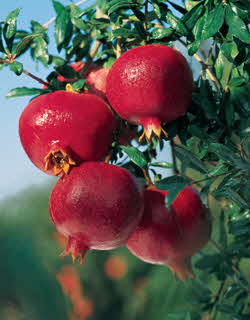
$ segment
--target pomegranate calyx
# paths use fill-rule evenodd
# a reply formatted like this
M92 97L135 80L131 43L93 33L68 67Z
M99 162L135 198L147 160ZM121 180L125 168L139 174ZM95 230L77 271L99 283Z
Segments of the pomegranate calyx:
M79 258L79 263L82 264L84 263L84 259L85 255L89 249L87 246L86 246L81 242L75 238L69 236L68 241L66 248L60 255L60 257L64 257L70 254L71 254L72 260L74 264Z
M76 166L76 162L64 151L61 149L58 149L51 151L46 155L44 159L45 163L45 170L48 171L48 170L53 169L55 175L57 176L62 173L67 174L68 174L71 168L71 166Z
M65 89L67 92L68 92L78 93L76 94L80 93L78 92L73 88L72 84L68 83L67 82Z
M167 138L168 136L168 135L166 131L161 127L161 122L156 118L144 118L146 119L142 119L140 122L143 127L143 132L138 141L140 142L145 138L147 139L145 140L149 143L153 135L155 135L159 140L161 137L162 132Z
M174 274L176 276L180 278L185 281L188 277L190 278L194 278L194 274L192 270L191 262L191 258L189 257L184 258L184 259L176 261L170 261L172 262L167 261L166 264L171 270Z

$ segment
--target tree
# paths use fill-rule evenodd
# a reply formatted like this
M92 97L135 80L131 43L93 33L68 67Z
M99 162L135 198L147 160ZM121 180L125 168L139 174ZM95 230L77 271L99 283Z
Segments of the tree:
M250 5L244 0L207 0L187 1L182 5L173 1L151 0L99 0L93 5L81 9L81 5L84 1L66 6L57 1L52 0L57 17L42 25L32 19L30 31L21 30L17 28L19 9L12 10L0 25L0 50L2 54L0 63L18 76L26 74L41 84L36 88L21 87L11 90L6 96L10 98L27 95L34 96L65 88L66 83L58 80L58 74L71 80L73 90L80 91L87 87L85 80L88 68L93 61L98 65L108 67L125 51L133 47L153 43L158 43L178 47L199 62L201 69L195 80L192 103L186 115L164 126L164 130L169 134L159 142L155 137L150 143L143 142L121 147L118 141L114 142L111 156L109 161L125 167L146 183L152 179L162 190L171 183L175 190L167 195L167 203L169 206L181 190L187 185L194 185L200 192L204 201L214 213L214 230L213 238L210 242L214 249L200 255L196 263L197 268L205 271L205 278L213 279L212 289L194 281L194 287L205 294L196 297L198 303L197 312L168 315L169 319L204 319L205 314L211 320L224 315L231 319L250 319L249 293L250 289L246 274L242 271L249 255L250 215L249 217L250 169L249 158L250 154L249 119L250 110L249 95L250 34L249 30L250 14ZM45 81L32 74L19 61L20 56L30 53L35 63L53 66L54 70ZM172 163L154 161L158 153L165 148L167 142L170 142L173 159ZM47 30L53 22L55 29L55 38L51 40L56 42L58 55L52 55L48 50L48 39ZM68 66L72 63L81 60L86 62L84 68L78 73ZM173 169L173 175L165 178L154 168ZM208 50L201 50L205 40L209 44ZM141 134L140 130L135 135L135 141ZM117 156L125 156L122 160Z

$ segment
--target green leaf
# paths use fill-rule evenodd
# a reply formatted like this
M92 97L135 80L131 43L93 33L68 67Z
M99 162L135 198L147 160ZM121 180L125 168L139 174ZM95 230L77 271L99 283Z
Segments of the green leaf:
M35 34L31 34L25 37L19 42L15 48L15 49L13 53L15 56L19 56L20 54L27 45L34 39L39 36L43 36L42 35L41 33L33 33Z
M191 56L195 54L199 49L201 44L201 41L196 41L192 42L192 43L188 45L188 54Z
M72 86L74 90L78 92L81 91L82 88L84 87L86 79L85 81L85 79L81 79L76 82L74 82Z
M198 19L200 18L204 11L204 1L200 1L196 6L191 9L188 13L183 16L182 20L186 26L189 30L192 30Z
M239 53L239 51L237 45L234 41L229 41L227 42L223 42L223 44L221 46L221 51L226 58L231 62L234 62L234 60Z
M15 61L9 65L10 70L16 74L16 75L20 76L22 74L23 70L23 64L19 62Z
M156 186L158 189L168 191L168 193L165 199L166 207L170 207L172 203L178 195L180 191L188 185L189 181L189 180L183 177L179 176L172 176L170 177L164 178L163 180L156 182Z
M186 14L187 12L187 10L186 9L171 1L168 1L168 3L169 3L178 11L182 14Z
M208 12L204 26L202 32L200 40L205 40L211 37L220 30L221 27L224 21L224 17L225 13L224 7L221 5L219 5L215 7L215 8Z
M171 185L171 187L168 192L168 193L165 198L165 204L168 209L169 207L170 209L171 205L178 195L186 186L185 182L184 184L180 183L181 184L177 184Z
M132 7L137 7L138 5L135 1L129 0L114 0L109 3L108 4L108 15L110 15L116 11L120 10L121 9L128 9Z
M242 198L237 192L230 188L227 188L224 193L227 197L228 199L232 200L241 207L245 209L249 209L249 203L246 202L245 199Z
M6 19L6 23L5 34L4 34L6 39L10 39L15 35L16 29L16 20L20 12L20 8L17 8L9 13Z
M47 90L35 88L19 87L11 90L4 96L7 98L11 98L25 96L29 96L38 95L49 91Z
M66 41L70 31L71 25L70 17L69 13L67 9L63 9L57 17L56 19L55 30L55 37L58 48L59 47Z
M40 61L41 61L46 67L49 61L49 58L47 46L47 42L45 41L43 37L39 36L34 39L34 43L33 54L34 58L35 58Z
M116 37L134 38L136 38L138 36L138 32L137 34L136 30L130 30L126 28L118 28L120 29L116 29L112 31L113 36Z
M59 1L53 0L52 0L54 9L57 15L59 15L61 12L62 11L65 9L64 5L62 5Z
M155 13L158 18L161 19L161 11L159 5L157 3L153 3L152 5Z
M170 28L162 28L156 27L158 28L154 28L152 32L152 38L155 39L161 39L169 36L173 34L174 30Z
M192 152L188 150L183 147L175 146L175 149L176 155L181 161L185 161L187 163L194 169L202 173L208 174L208 171L207 169L200 159L195 156Z
M243 20L236 15L232 10L230 6L227 6L226 11L226 21L229 27L229 33L230 33L237 38L246 43L250 44L250 33L246 25Z
M173 14L171 11L168 11L166 19L167 19L167 23L169 23L172 27L174 29L181 35L186 36L189 34L189 31L181 20L175 16Z
M72 24L76 26L77 28L81 29L85 29L86 27L86 23L80 17L81 11L76 5L72 4L70 4L70 15Z
M142 168L148 167L147 166L147 161L143 153L136 148L132 146L120 146L121 149L127 154L131 161L135 163L138 166Z
M2 27L0 23L0 52L5 52L5 51L2 39L2 30L3 32Z
M79 73L74 70L71 66L67 65L63 65L56 68L57 73L58 73L64 77L68 79L74 79L79 77Z
M156 162L152 163L149 163L149 166L157 167L166 168L173 168L173 164L168 162Z
M225 11L223 6L219 5L210 11L206 11L206 12L198 21L195 25L194 28L193 33L195 37L196 41L205 40L209 38L219 31L224 21L224 17Z

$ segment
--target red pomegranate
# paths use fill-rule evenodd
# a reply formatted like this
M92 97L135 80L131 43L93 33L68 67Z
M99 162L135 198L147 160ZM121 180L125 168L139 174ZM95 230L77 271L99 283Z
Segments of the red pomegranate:
M86 78L86 83L88 86L88 92L100 96L101 98L106 99L106 79L109 72L109 69L104 67L99 66L93 63L88 67ZM80 73L84 67L85 63L81 61L76 62L70 65L76 72ZM64 76L60 75L56 78L62 82L70 82L74 79L65 78Z
M55 92L39 96L30 102L21 115L19 123L19 131L21 142L28 156L37 167L48 174L55 175L62 173L67 173L72 165L77 165L85 160L102 160L107 153L112 139L112 135L116 125L116 121L112 112L101 98L91 94L80 94L63 91L55 91Z
M127 51L118 58L111 68L107 78L107 97L114 110L118 113L121 118L144 127L144 133L141 139L144 137L149 141L153 133L160 138L162 130L161 123L168 123L185 114L191 101L193 85L192 73L185 59L181 53L170 47L158 45L147 45L134 48Z
M80 255L81 260L88 249L106 250L116 248L124 244L141 219L143 207L143 198L136 182L131 174L126 169L101 162L86 162L77 167L73 168L70 174L58 180L52 191L50 199L50 215L52 220L58 231L68 237L68 245L63 255L70 253L74 259Z
M168 265L174 273L176 273L180 278L185 279L189 276L193 276L191 265L191 257L207 243L210 238L211 230L211 218L208 210L203 205L197 191L193 188L189 186L182 190L172 204L171 208L167 209L165 205L165 197L168 192L159 190L154 187L147 188L144 193L144 212L142 220L129 239L126 244L128 249L135 255L142 260L154 264L161 264Z

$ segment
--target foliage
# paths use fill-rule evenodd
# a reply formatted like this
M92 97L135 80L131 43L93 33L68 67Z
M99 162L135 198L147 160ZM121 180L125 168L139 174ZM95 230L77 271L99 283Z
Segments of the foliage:
M158 314L159 318L176 319L203 319L207 315L209 319L250 319L249 293L250 289L247 277L242 271L249 256L250 214L249 210L250 176L249 93L250 41L249 25L250 21L250 4L243 0L206 0L186 1L184 6L172 1L156 0L97 0L95 4L82 8L72 3L65 7L58 1L52 0L56 15L54 26L54 39L49 39L47 31L51 24L42 25L32 19L29 31L18 29L18 19L19 9L12 10L0 25L0 63L7 67L19 77L23 72L47 87L45 88L16 88L7 93L8 98L26 95L37 95L65 88L66 83L57 80L59 74L72 80L73 85L78 91L86 86L84 79L88 67L92 61L101 66L110 67L120 53L136 46L153 43L159 43L171 46L180 45L185 54L192 56L201 64L201 70L194 83L193 99L187 114L163 128L169 135L159 142L155 138L148 144L136 142L141 132L139 128L132 146L120 146L118 141L121 133L118 129L113 146L111 162L127 168L145 184L150 178L162 189L167 189L170 184L174 184L174 189L167 195L166 204L168 207L185 185L192 184L200 190L203 200L210 208L214 216L214 250L200 254L195 266L205 272L200 273L201 280L196 280L190 283L190 290L197 293L191 309L188 303L173 314L169 314L173 301L185 294L186 301L190 293L186 292L179 293L178 284L173 285L170 278L163 280L163 274L152 267L139 263L131 277L113 287L117 294L118 304L126 303L131 307L125 307L113 318L152 318ZM40 63L52 70L45 81L29 73L18 59L21 55L30 53L35 63ZM172 164L156 161L157 154L165 148L167 141L171 141L173 157L174 176L165 178L160 175L157 168L165 168L167 173ZM131 281L139 275L146 274L149 280L146 291L148 300L152 299L153 303L146 304L144 295L138 298L131 294ZM70 63L81 60L86 62L84 69L79 74L69 67ZM97 267L94 278L100 287L90 288L90 292L108 290L99 281ZM48 45L49 41L55 41L58 53L49 52ZM175 291L163 302L161 295L166 295L169 286L175 287ZM30 252L34 249L27 247L22 264L31 259ZM45 271L34 262L35 270L41 274ZM100 310L105 310L105 304L112 303L108 299L100 305ZM204 42L209 43L209 51L201 50ZM10 245L16 239L26 239L21 234L16 238L10 238ZM20 256L18 249L9 259ZM60 293L55 291L54 297L61 299ZM93 268L93 264L89 268L86 264L86 274ZM32 319L45 318L41 315L33 316ZM93 263L100 264L98 257ZM10 296L15 300L10 287ZM51 276L45 275L44 282ZM127 125L121 121L121 128ZM209 277L209 285L204 284ZM24 286L21 280L17 285ZM66 316L57 314L62 319ZM92 317L98 319L98 314Z

